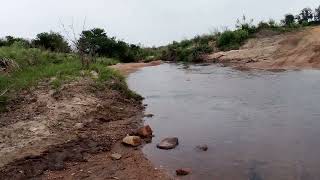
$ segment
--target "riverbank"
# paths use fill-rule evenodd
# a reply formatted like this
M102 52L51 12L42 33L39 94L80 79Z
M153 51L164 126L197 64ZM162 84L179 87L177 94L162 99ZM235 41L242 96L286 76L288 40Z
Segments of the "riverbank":
M119 82L111 81L103 86L97 86L94 79L82 77L63 85L58 89L53 89L50 85L50 80L44 81L34 88L19 93L7 106L7 111L0 115L1 122L0 131L1 140L0 147L0 174L3 179L114 179L171 179L161 170L155 169L145 157L139 148L125 147L120 143L123 137L141 126L144 108L138 96L134 96L113 86L123 87ZM119 153L123 157L119 160L112 160L109 155L113 153ZM144 67L140 63L138 67Z
M141 68L151 66L155 66L159 65L163 63L161 60L156 60L158 61L152 61L148 63L142 63L144 62L138 63L119 63L115 65L111 66L111 68L115 69L121 72L122 75L128 76L129 74L134 72L140 69Z
M239 50L235 50L223 52L218 52L207 55L205 59L206 62L222 63L234 67L242 69L283 69L320 69L320 27L308 27L298 31L283 33L278 33L270 31L264 31L257 34L255 38L249 39Z

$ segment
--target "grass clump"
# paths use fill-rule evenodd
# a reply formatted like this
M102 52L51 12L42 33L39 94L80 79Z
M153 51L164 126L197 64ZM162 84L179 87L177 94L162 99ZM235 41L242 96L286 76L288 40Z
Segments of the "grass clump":
M109 87L109 88L117 91L123 95L128 98L131 98L136 100L140 100L144 99L141 96L134 92L130 90L126 83L125 78L120 72L114 69L107 67L102 64L98 63L94 63L96 64L91 64L88 71L93 72L97 72L99 76L96 80L95 88L96 87L100 89L101 88Z
M160 59L167 61L172 61L176 62L180 61L185 62L198 62L202 61L202 56L213 51L213 46L209 43L216 38L212 35L206 35L202 36L198 36L190 40L184 40L180 42L174 42L166 47L161 48L162 53Z
M7 70L3 67L0 71L0 110L3 110L7 102L11 96L20 91L36 85L40 80L48 79L52 88L58 89L63 84L72 80L73 80L82 75L83 70L80 58L74 54L50 52L34 48L27 48L15 45L8 47L0 47L0 59L9 59L17 64L19 68ZM106 66L118 63L118 60L100 57L90 66L89 71L95 70L98 74L97 83L110 82L113 80L118 80L126 84L123 77L117 72ZM125 90L129 92L131 90L127 89Z
M244 41L249 38L249 32L246 30L238 29L240 30L232 31L226 31L222 33L219 37L217 41L217 46L222 50L228 50L235 49L239 49L239 48Z

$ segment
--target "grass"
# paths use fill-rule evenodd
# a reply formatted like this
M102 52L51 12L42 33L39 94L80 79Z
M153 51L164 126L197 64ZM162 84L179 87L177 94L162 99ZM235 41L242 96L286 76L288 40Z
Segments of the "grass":
M217 41L217 46L221 49L219 50L224 50L239 49L239 48L244 41L249 38L249 31L240 29L239 30L231 31L226 31L221 34L218 38Z
M56 89L65 83L75 79L80 76L89 75L91 71L95 71L99 74L95 84L98 84L102 87L107 84L113 82L114 89L119 90L129 96L135 98L138 96L130 91L126 84L124 77L118 72L106 66L118 63L119 61L114 59L101 57L96 59L96 62L90 65L89 69L85 70L83 69L79 58L74 54L56 53L33 48L25 48L17 46L13 46L9 47L0 47L0 58L9 58L16 62L20 68L12 69L8 72L2 73L0 72L0 111L4 109L7 101L13 97L16 92L36 86L41 81L45 79L50 79L51 86Z
M183 40L180 42L174 42L165 47L159 48L162 52L161 57L157 58L167 61L173 61L194 62L198 62L202 60L202 55L209 53L213 51L213 47L211 43L214 39L215 41L215 35L204 35L202 36L196 36L195 38L188 40Z

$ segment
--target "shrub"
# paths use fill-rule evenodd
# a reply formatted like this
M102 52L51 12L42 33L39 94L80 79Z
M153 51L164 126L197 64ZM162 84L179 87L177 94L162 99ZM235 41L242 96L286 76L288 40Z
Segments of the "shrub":
M257 29L261 30L262 29L266 29L270 28L269 24L266 22L261 21L261 22L258 23Z
M303 22L308 22L313 19L313 13L311 8L306 8L302 9L300 14L296 16L296 18L301 25Z
M320 22L320 5L319 7L315 9L314 15L314 19L316 22Z
M100 56L112 58L116 58L122 61L123 62L132 62L137 61L143 58L144 57L144 53L141 47L137 45L131 44L129 44L123 41L119 40L118 40L114 37L108 37L104 29L96 28L93 29L85 31L83 31L77 43L78 48L79 50L85 52L83 53L89 54L93 56Z
M239 30L233 31L226 31L221 34L217 41L217 45L221 50L225 50L238 49L243 42L249 37L249 35L248 31L240 29Z
M19 44L19 45L27 48L31 47L31 43L27 40L22 38L16 38L12 36L7 36L3 39L0 39L0 47L3 46L12 46L14 44Z
M282 20L282 21L285 26L289 26L295 23L295 19L294 15L290 14L286 14L284 20Z
M246 31L250 34L252 34L256 32L256 28L253 24L253 19L252 19L249 21L248 22L246 16L243 16L241 20L239 18L237 21L236 28L242 30Z
M44 49L56 52L62 52L66 53L71 51L71 49L68 43L63 37L63 36L58 33L53 32L47 33L48 32L45 32L38 34L34 40L32 42L33 46L39 48L44 48Z

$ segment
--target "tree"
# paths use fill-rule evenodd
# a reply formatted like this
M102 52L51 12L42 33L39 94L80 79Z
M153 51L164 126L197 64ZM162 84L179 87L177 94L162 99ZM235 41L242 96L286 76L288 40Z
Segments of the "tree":
M295 18L294 15L290 14L286 14L284 20L282 21L284 25L289 26L295 22Z
M18 43L22 45L24 46L22 47L27 47L27 48L31 46L30 42L27 40L22 38L18 38L11 36L7 36L3 39L0 39L0 46L10 46L16 43Z
M310 22L308 21L313 19L313 13L311 8L304 8L301 12L297 17L297 18L299 22L299 23L306 22Z
M37 38L33 40L32 43L35 47L42 48L46 49L47 50L58 52L64 52L66 53L71 51L71 49L68 43L63 37L61 34L54 32L44 32L39 34L35 37Z
M78 48L77 49L82 52L89 55L90 56L104 56L113 58L117 58L124 62L131 62L136 60L140 57L141 53L141 48L139 47L140 46L127 44L126 42L118 40L117 41L115 37L108 37L104 29L96 28L93 29L84 31L80 34L80 38L77 43Z
M315 9L314 16L314 18L316 22L320 22L320 5L319 7Z
M117 42L116 42L115 38L109 38L104 30L99 28L93 28L95 29L87 30L82 32L78 41L78 43L81 47L81 48L85 53L94 55L103 56L107 56L112 57L114 53L113 50L114 47Z

